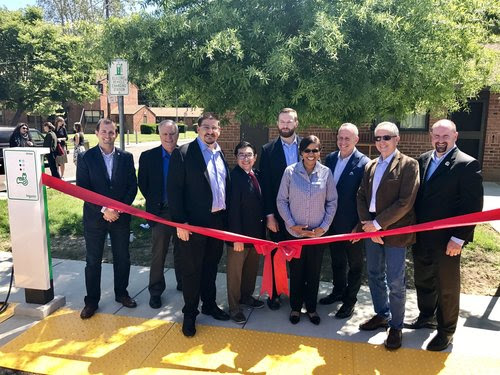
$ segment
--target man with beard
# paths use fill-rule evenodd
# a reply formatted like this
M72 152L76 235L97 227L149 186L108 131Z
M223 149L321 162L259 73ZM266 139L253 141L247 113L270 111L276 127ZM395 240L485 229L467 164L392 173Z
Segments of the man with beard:
M169 168L169 177L167 183L167 192L173 221L203 227L224 230L226 226L226 200L229 190L230 174L220 146L216 142L220 134L219 120L214 113L206 112L198 120L198 137L193 141L180 147L178 152L172 153ZM183 308L184 318L182 332L187 338L196 334L195 323L200 297L202 301L201 313L210 315L217 320L229 320L229 315L218 307L216 301L216 285L217 267L222 255L223 241L191 232L177 227L177 235L179 239L180 264L182 271L182 290L185 304Z
M463 246L473 239L474 225L417 233L417 242L413 248L414 266L414 276L420 315L406 327L415 329L426 328L437 329L437 335L427 344L427 350L438 351L446 349L451 342L457 325L459 310L460 284L460 256ZM458 135L455 124L451 120L444 119L436 122L432 127L430 135L434 149L423 154L418 159L421 182L415 206L418 223L426 222L481 211L483 204L483 191L481 171L478 161L460 150L455 145Z
M302 139L294 133L299 124L297 113L293 108L283 108L279 114L277 125L279 133L279 137L272 141L266 144L262 147L261 156L259 167L262 178L262 192L264 199L264 207L266 218L266 225L272 241L278 242L286 239L286 231L284 222L278 212L276 201L283 173L286 167L299 161L298 145ZM280 309L280 302L273 276L273 288L272 296L269 296L267 303L270 309L275 310ZM273 258L277 250L273 250L272 256ZM274 276L274 265L273 267L273 274Z

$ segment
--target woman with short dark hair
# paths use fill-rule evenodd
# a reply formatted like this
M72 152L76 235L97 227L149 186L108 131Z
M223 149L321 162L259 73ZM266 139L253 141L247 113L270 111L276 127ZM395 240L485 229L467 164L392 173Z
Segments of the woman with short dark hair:
M54 131L56 127L49 122L45 122L43 125L43 130L46 134L44 140L43 147L49 148L50 152L46 156L52 176L58 178L60 178L56 163L56 152L58 140L56 135Z

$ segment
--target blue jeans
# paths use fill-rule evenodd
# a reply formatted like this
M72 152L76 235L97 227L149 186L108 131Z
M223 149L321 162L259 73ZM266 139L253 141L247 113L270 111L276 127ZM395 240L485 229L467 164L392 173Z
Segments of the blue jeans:
M406 248L386 246L375 243L370 239L366 239L365 243L368 280L375 313L380 316L389 319L389 326L396 329L402 329L405 311L405 295L406 291L405 278L405 268Z

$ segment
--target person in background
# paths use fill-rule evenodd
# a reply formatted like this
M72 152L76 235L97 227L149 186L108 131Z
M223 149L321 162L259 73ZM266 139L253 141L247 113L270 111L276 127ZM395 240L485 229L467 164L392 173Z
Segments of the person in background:
M56 157L56 164L59 168L61 179L64 177L65 165L68 161L67 156L67 147L66 142L68 139L67 131L65 125L65 120L61 117L55 117L55 133L60 144L63 150L63 154Z
M299 151L303 160L291 165L285 169L277 196L277 208L284 221L287 232L287 239L319 237L327 232L335 215L337 204L337 194L331 170L319 162L321 147L320 140L314 134L302 139L299 146ZM292 324L298 324L301 311L304 302L309 320L316 325L320 325L320 318L316 311L319 282L324 245L307 245L302 247L300 258L293 258L290 262L290 301L291 311L289 319Z
M49 148L50 152L47 154L45 156L48 162L51 173L53 177L60 178L58 170L55 159L56 155L57 137L54 132L55 128L53 124L49 122L45 122L43 125L43 131L47 134L44 138L43 147Z
M34 146L30 134L28 125L24 123L19 123L14 130L9 140L9 147L30 147Z
M331 169L338 194L338 204L336 214L329 231L329 235L349 233L356 229L358 218L356 196L358 189L364 174L364 168L370 159L355 148L359 140L358 129L353 123L343 123L337 133L337 145L339 150L328 155L324 164ZM361 285L363 262L363 255L362 242L338 241L329 244L331 258L333 279L333 288L331 294L319 300L320 304L328 305L338 301L342 301L342 305L334 317L341 319L349 318L354 313L354 306L357 301L357 294Z
M261 239L265 239L265 230L263 204L263 199L257 171L252 170L257 158L255 147L248 142L242 141L235 148L234 154L237 160L237 164L231 172L231 189L229 198L228 221L228 228L230 232ZM227 254L227 282L229 313L232 320L239 324L244 324L247 320L239 304L255 308L263 308L265 303L253 297L259 262L259 257L253 245L236 242L228 247Z
M75 122L74 125L74 134L75 132L73 139L74 146L73 161L76 166L77 163L79 154L85 152L84 141L84 134L82 131L82 127L80 122Z

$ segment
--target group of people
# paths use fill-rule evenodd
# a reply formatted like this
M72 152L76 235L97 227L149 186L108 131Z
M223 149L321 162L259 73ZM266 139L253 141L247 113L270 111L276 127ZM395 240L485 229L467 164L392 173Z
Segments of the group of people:
M393 122L382 122L375 127L374 138L379 157L372 161L355 147L359 140L357 127L350 123L342 124L337 133L338 151L328 154L323 165L320 161L321 141L315 136L300 137L296 132L299 124L297 111L285 107L279 114L277 124L279 136L262 147L258 171L254 167L257 161L256 147L244 140L235 147L236 166L230 170L218 142L221 129L216 113L205 112L198 120L197 139L178 148L177 143L179 132L175 122L165 119L158 127L161 145L141 154L137 182L132 155L115 147L116 125L109 119L100 120L95 131L100 144L81 155L77 167L77 185L130 205L139 187L146 200L146 210L165 219L178 223L223 230L256 238L266 239L266 230L273 241L359 232L377 232L479 211L482 207L483 191L479 163L456 147L458 133L452 120L440 120L431 126L430 136L433 149L415 160L398 151L399 129ZM437 328L437 333L427 346L428 350L441 351L450 345L457 325L460 287L460 254L464 245L472 239L474 226L384 237L375 233L370 239L333 242L329 244L333 275L333 288L330 294L319 300L320 305L342 302L334 317L341 319L352 317L360 288L365 251L369 286L375 313L373 317L360 325L361 330L387 329L386 348L395 350L401 346L404 323L406 286L405 273L406 249L412 245L419 313L415 320L405 325L410 329ZM149 282L150 306L156 309L162 306L162 295L165 290L164 265L169 243L173 242L177 289L182 291L184 299L182 333L188 337L195 336L201 298L201 313L219 320L231 320L241 324L247 322L242 305L261 309L265 303L253 296L260 258L253 246L241 242L227 243L227 286L229 313L221 309L216 302L216 277L224 243L219 239L152 222L152 258ZM105 237L109 232L112 246L116 301L131 309L137 305L127 292L130 265L129 244L130 216L112 209L85 202L83 222L87 253L85 273L87 293L81 319L89 319L97 311L100 295L100 274ZM290 261L290 323L299 324L303 307L311 323L318 325L322 321L316 310L324 245L305 245L299 256ZM273 292L266 301L271 310L280 309L281 301L273 281Z

